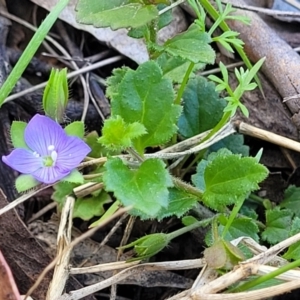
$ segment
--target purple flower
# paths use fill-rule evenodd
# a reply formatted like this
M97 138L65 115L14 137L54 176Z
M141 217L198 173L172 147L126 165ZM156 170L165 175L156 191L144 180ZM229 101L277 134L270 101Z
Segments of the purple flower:
M91 150L89 146L78 137L68 136L60 125L48 117L37 114L33 117L25 128L24 139L29 149L21 148L16 148L7 156L2 156L2 161L12 168L21 173L32 175L36 180L47 184L50 184L61 179L71 173L79 164Z

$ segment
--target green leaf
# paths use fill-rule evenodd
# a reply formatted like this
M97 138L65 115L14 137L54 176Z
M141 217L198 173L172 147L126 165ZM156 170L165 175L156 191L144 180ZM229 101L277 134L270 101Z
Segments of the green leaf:
M175 83L180 83L182 82L187 71L190 65L190 62L180 57L176 56L176 57L168 55L167 53L164 53L158 57L156 61L160 66L161 67L163 72L163 76L170 79ZM190 77L190 78L194 78L195 76L194 72L200 69L204 68L205 64L203 63L199 63L194 66L193 72L191 72Z
M72 194L73 194L73 189L80 184L78 184L73 183L64 181L60 181L53 186L55 191L54 192L51 197L51 199L52 199L58 203L61 208L64 205L66 197Z
M121 28L136 28L144 25L158 17L158 10L155 5L147 5L140 3L134 3L130 0L79 0L76 7L77 12L76 17L78 22L86 24L91 24L97 27L110 27L114 30Z
M114 69L112 73L113 75L109 77L106 81L107 86L106 93L106 94L108 97L113 99L119 92L119 85L122 81L127 72L130 71L130 68L126 67L121 67L123 68L118 68Z
M172 22L173 18L172 10L170 10L160 15L159 14L158 23L157 25L159 30L170 24ZM170 3L167 3L171 1L160 1L160 4L157 5L157 7L159 11L167 7ZM153 1L149 1L150 3L154 4ZM157 2L158 4L158 1Z
M296 260L300 259L300 241L298 241L290 246L287 251L283 256L285 259L290 260ZM290 234L291 236L300 232L300 219L299 217L295 217L292 222L291 230Z
M195 24L192 24L187 31L177 35L173 38L167 41L164 45L164 50L169 54L173 56L177 56L195 63L201 62L207 64L213 64L215 61L215 52L209 44L211 40L210 36L206 32L201 32L199 27Z
M290 209L296 216L300 217L300 209L294 209L300 207L300 187L297 187L293 185L290 185L285 191L284 196L284 200L280 203L280 207Z
M290 210L284 209L281 210L279 207L276 207L272 210L267 210L266 213L266 228L262 234L262 238L267 241L272 245L276 244L276 243L280 242L289 237L292 221L292 213Z
M174 215L178 218L179 218L186 213L195 206L198 201L198 198L181 190L179 190L175 188L170 188L169 191L169 203L168 207L163 207L159 212L156 219L160 220L167 217L174 216Z
M225 236L226 240L233 240L243 236L247 236L258 242L259 240L258 234L259 230L259 229L255 221L250 218L246 217L240 217L235 219L234 219L230 226L228 231ZM223 217L223 223L221 217L221 224L225 227L226 223L228 220L227 218Z
M21 175L20 175L16 178L15 185L16 188L19 193L22 192L26 191L40 184L40 182L38 181L33 177L29 174L23 174Z
M119 116L115 116L105 121L102 130L102 136L97 140L108 149L113 151L118 150L122 150L132 146L133 140L145 134L146 134L146 130L143 124L136 122L130 124L126 124L123 119Z
M150 35L149 29L147 25L143 25L145 26L142 26L138 28L133 28L129 30L128 35L128 36L136 39L140 39Z
M25 141L24 136L25 129L27 125L27 123L20 121L13 121L10 130L10 134L13 146L15 147L13 148L22 148L29 149Z
M103 181L107 191L113 192L117 199L125 206L133 205L135 209L140 211L150 217L155 217L162 207L167 207L169 202L169 193L168 188L173 185L170 174L167 171L163 162L158 159L149 159L143 162L137 170L131 170L118 158L110 158L105 165L106 171L103 176Z
M98 142L99 136L97 132L96 131L92 131L85 136L85 142L89 145L92 150L89 154L88 156L91 157L96 158L114 155L116 155L120 154L120 151L110 151L101 144Z
M170 139L177 129L176 123L181 111L181 106L173 104L174 100L174 93L171 80L162 77L162 72L159 66L154 61L149 61L140 65L136 71L128 70L121 81L117 86L113 88L114 92L112 95L112 116L120 115L127 124L138 122L145 126L147 133L133 141L134 145L138 152L142 153L144 148L151 146L155 146L166 143Z
M239 212L240 214L245 216L246 217L251 218L253 220L257 220L258 218L258 214L256 213L257 207L258 205L255 203L246 201L242 207L241 208Z
M209 151L212 152L217 152L219 149L226 148L235 154L242 154L242 156L249 156L249 146L245 145L244 142L244 136L241 134L233 134L225 138L209 147Z
M84 182L84 178L82 174L76 169L74 169L70 174L60 180L63 181L73 183L79 184L83 184Z
M85 140L87 144L93 150L89 153L89 157L97 158L102 156L102 151L104 148L98 141L99 137L98 133L96 131L92 131L86 135Z
M64 129L67 135L71 136L75 136L80 138L83 139L84 135L84 123L80 121L76 121L67 125Z
M183 222L181 223L185 226L188 226L193 224L199 222L195 217L191 216L186 216L184 217L183 217L181 221Z
M237 201L244 200L250 192L259 188L258 183L265 179L268 174L268 170L262 165L258 163L255 158L249 157L241 157L241 155L231 154L226 154L222 151L219 151L213 160L209 162L204 172L204 176L206 188L203 195L203 202L212 209L219 210L224 208L224 206L232 204Z
M300 218L298 217L294 217L292 221L291 229L290 232L290 236L292 236L298 234L300 231Z
M204 159L203 158L197 166L196 172L193 176L192 174L192 181L194 185L202 191L204 192L206 188L204 177L204 172L208 164L208 161Z
M84 198L80 198L76 200L73 213L73 218L77 217L82 219L83 220L89 220L95 216L101 216L104 212L105 211L103 207L103 205L108 203L112 201L110 197L106 192L102 191L98 196L92 197L94 196Z
M226 104L224 100L220 98L218 94L215 90L215 86L212 82L208 82L205 78L199 76L195 78L190 79L187 85L183 95L183 112L179 119L178 123L179 129L180 134L187 138L196 135L214 127L220 120L223 114L223 110Z
M149 27L146 25L143 26L138 28L133 28L129 30L128 35L129 36L135 38L140 38L147 37L149 34L150 36ZM173 18L172 11L170 10L161 15L159 15L157 25L157 30L159 30L166 26L171 22ZM157 6L158 10L160 10L166 7L166 5L164 4L160 4L158 5ZM154 4L153 0L151 4Z

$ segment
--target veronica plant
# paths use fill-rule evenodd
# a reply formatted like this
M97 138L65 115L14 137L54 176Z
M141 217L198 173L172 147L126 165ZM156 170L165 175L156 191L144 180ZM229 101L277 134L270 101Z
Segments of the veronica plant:
M250 193L258 188L258 184L267 176L267 171L255 158L242 157L239 151L218 151L207 156L201 155L199 163L192 177L191 183L185 183L176 177L183 177L183 164L177 166L174 173L172 165L158 153L150 160L146 154L151 146L151 153L161 146L165 147L169 142L176 143L178 133L186 139L210 129L212 133L205 138L210 137L230 120L238 108L243 110L240 99L244 91L253 89L255 85L252 81L262 62L257 63L253 70L236 72L240 87L233 91L229 87L226 73L222 71L223 79L210 78L211 82L196 75L195 70L215 63L216 55L211 43L217 41L236 49L244 59L241 43L236 40L236 33L227 33L218 39L205 30L205 14L208 13L225 32L229 31L225 22L231 10L227 8L217 16L209 1L188 1L196 11L198 18L187 30L159 45L157 39L157 29L166 25L172 20L165 13L169 1L103 0L79 0L76 8L78 21L100 27L108 27L112 29L127 28L132 37L143 38L146 42L150 60L140 65L134 70L127 67L116 69L108 80L106 93L111 101L111 117L105 121L102 130L102 136L94 135L86 138L93 151L90 156L96 159L88 163L95 166L90 173L70 181L78 165L91 150L83 141L84 129L83 122L73 122L63 129L57 122L63 120L68 95L65 78L66 71L52 73L43 98L43 106L47 116L36 115L28 124L21 122L13 122L11 130L12 141L15 148L12 153L2 158L4 162L22 174L17 180L17 189L22 191L18 182L24 182L24 178L32 180L30 184L23 184L25 190L39 182L52 184L58 181L68 181L55 184L52 198L63 205L65 196L75 192L74 188L83 183L92 183L94 189L85 190L84 187L76 194L78 211L84 206L88 214L73 214L87 220L95 216L105 217L118 209L120 205L133 207L130 213L144 219L155 218L159 220L172 216L181 217L191 209L198 206L198 201L221 215L214 219L217 228L220 223L223 227L238 228L238 232L243 232L252 225L252 232L256 233L258 229L256 225L237 218L232 219ZM186 226L183 231L171 234L157 234L139 240L123 248L134 247L140 259L152 256L168 244L171 239L186 231L201 225L197 221L190 227ZM110 200L108 192L114 195L115 201L103 216L103 204ZM221 99L217 92L224 89L228 94L228 98ZM228 212L232 204L237 208L228 220ZM114 157L122 152L126 152L131 156ZM225 233L222 238L225 240L230 232L223 229ZM216 233L214 242L218 242L220 234ZM180 150L176 155L182 156Z

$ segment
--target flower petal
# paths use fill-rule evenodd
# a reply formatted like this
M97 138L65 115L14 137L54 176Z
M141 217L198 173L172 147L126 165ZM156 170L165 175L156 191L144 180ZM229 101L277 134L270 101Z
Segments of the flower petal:
M51 184L65 177L70 174L70 171L61 170L60 168L54 167L45 167L41 168L30 174L35 178L35 179L39 181L47 184Z
M44 116L37 114L30 121L25 129L24 136L26 143L30 149L36 152L42 156L48 156L49 152L48 147L52 145L57 148L59 144L63 143L68 137L60 125L50 118L46 116Z
M68 137L68 139L62 144L61 144L57 150L58 156L57 155L56 166L59 168L66 171L68 170L70 171L77 167L80 163L86 156L91 150L91 148L83 141L77 137Z
M30 151L25 149L19 148L18 148L14 150L7 156L2 156L2 161L9 166L14 169L21 173L28 174L32 174L30 173L34 172L43 166L43 162L41 157L37 157Z

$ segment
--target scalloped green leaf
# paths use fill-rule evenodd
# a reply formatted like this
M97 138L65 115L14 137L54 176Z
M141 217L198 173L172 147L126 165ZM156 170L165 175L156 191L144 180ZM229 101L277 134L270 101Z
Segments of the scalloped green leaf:
M120 116L115 116L117 117L112 117L104 122L104 125L102 131L102 136L97 140L108 149L111 150L122 150L132 146L133 140L145 134L146 134L146 130L143 124L136 122L130 124L126 124Z
M258 183L265 179L268 174L268 170L263 165L259 164L255 158L251 157L241 157L241 155L227 153L223 151L219 151L215 155L214 159L208 163L207 167L205 168L204 175L205 184L206 188L203 195L203 202L212 209L218 210L222 210L224 206L233 204L238 201L245 199L249 193L259 188Z
M282 208L286 208L292 210L297 217L300 217L300 209L295 209L295 207L300 207L300 187L297 187L293 185L290 185L285 191L284 196L284 200L280 203L280 207Z
M41 183L34 178L34 177L29 174L23 174L21 175L20 175L16 178L15 185L16 188L19 193L22 192L26 191L40 184Z
M150 159L143 162L138 169L131 170L125 165L121 159L117 158L110 158L105 165L106 171L103 176L103 180L106 190L114 193L115 197L125 206L133 205L135 211L140 211L150 217L155 217L162 207L167 207L169 202L169 193L168 188L173 186L172 180L170 175L166 169L164 163L158 159Z
M74 169L70 174L60 180L62 181L78 184L83 184L84 182L84 178L82 174L76 169Z
M64 129L67 135L71 136L75 136L80 138L83 139L84 135L84 123L80 121L75 121L67 125Z
M54 190L54 192L51 197L51 199L52 199L58 203L59 207L62 207L64 204L67 196L73 194L73 189L80 184L77 184L65 181L60 181L53 186Z
M192 174L192 181L195 186L202 191L205 191L206 187L204 177L204 172L208 164L208 161L204 159L203 158L197 166L196 172L193 176Z
M292 211L291 211L287 209L280 209L279 207L275 207L274 209L266 211L266 227L262 235L263 240L269 241L268 242L272 245L282 241L287 238L289 237L291 228L292 220L292 215L293 215Z
M24 132L27 125L27 123L22 121L13 121L10 130L10 134L12 143L15 149L16 148L22 148L29 149L25 141L24 136Z
M199 199L197 197L185 192L186 191L179 190L175 188L170 188L169 191L169 203L168 207L163 207L159 212L156 219L160 220L167 217L174 216L174 215L179 218L182 216L195 206Z
M300 242L296 242L289 247L287 251L283 256L285 259L290 260L298 260L300 257ZM294 235L300 232L300 219L299 217L295 217L292 222L291 230L290 235Z
M107 97L111 98L113 99L118 93L119 84L121 83L126 73L131 69L127 67L121 67L123 68L118 68L114 69L112 73L113 75L109 77L106 81L107 86L106 93Z
M158 8L154 5L147 5L137 1L127 0L79 0L76 7L76 18L79 23L90 24L96 27L109 27L114 30L121 28L135 28L140 27L157 18L158 18Z
M149 61L140 65L136 71L128 70L121 81L117 86L117 92L112 94L112 116L120 115L126 123L130 123L139 122L145 126L147 133L140 137L134 140L133 144L140 153L148 146L156 146L167 142L177 130L176 124L182 108L178 105L174 105L174 92L171 80L164 78L161 70L157 63Z
M232 135L225 137L225 138L209 147L209 151L212 152L217 152L219 149L226 148L235 154L242 154L242 156L249 156L249 146L245 145L244 142L244 136L241 134L232 134Z
M89 145L92 150L89 154L88 156L90 157L97 158L104 156L108 156L121 154L120 153L120 151L110 151L101 144L98 142L99 136L97 132L96 131L92 131L85 136L85 142Z
M110 197L106 192L102 191L98 196L92 196L84 198L80 198L76 200L74 207L73 216L73 218L77 217L82 219L83 220L89 220L95 216L101 216L105 211L103 207L103 205L108 203L112 201Z
M165 42L164 47L165 52L173 56L178 56L191 62L197 63L201 62L207 64L213 64L215 61L215 52L209 44L211 40L210 36L205 32L201 32L200 28L196 24L192 24L187 31L177 35L171 39Z
M206 80L207 79L199 76L190 79L183 94L183 112L179 119L178 124L180 134L187 138L196 135L212 128L219 122L222 117L226 102L224 99L220 98L218 94L215 90L215 84Z

